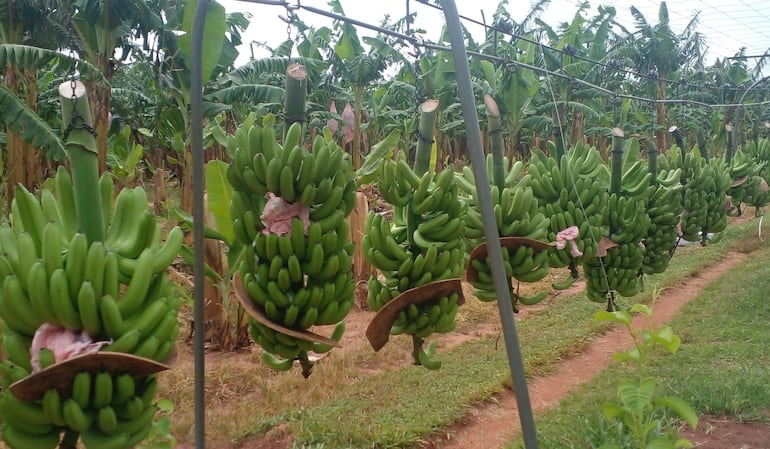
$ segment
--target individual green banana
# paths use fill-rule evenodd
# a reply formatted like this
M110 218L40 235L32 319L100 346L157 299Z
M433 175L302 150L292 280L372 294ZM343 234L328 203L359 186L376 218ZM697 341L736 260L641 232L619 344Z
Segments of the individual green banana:
M83 281L77 297L78 303L78 310L83 328L90 336L95 337L101 335L103 328L99 310L99 306L94 288L90 281Z
M2 429L2 439L7 446L12 449L54 449L59 445L60 437L59 431L55 430L42 435L34 435L26 433L10 425L5 425Z
M104 351L113 352L132 353L139 343L141 338L142 333L137 329L133 329L124 333L112 343L107 345L103 349Z
M120 405L124 403L134 396L136 391L136 383L134 378L131 374L118 374L113 381L114 390L112 398L114 404Z
M69 427L79 432L84 432L90 429L94 420L93 414L84 410L85 407L81 406L73 397L64 401L62 408L63 416Z
M32 238L36 249L36 253L40 255L42 248L42 236L44 227L47 221L44 214L40 203L33 193L28 191L22 184L17 184L15 191L14 202L15 202L19 213L18 217L14 216L14 224L20 221L23 228Z
M42 257L47 273L50 274L55 270L63 267L62 240L62 236L60 227L57 223L50 222L45 225L43 230L42 241Z
M262 351L261 357L262 361L268 365L272 369L278 371L287 371L292 368L294 359L281 359L277 357L273 354L266 351Z
M84 233L80 232L74 234L68 246L65 261L65 270L70 291L70 298L77 298L77 294L85 276L85 268L88 249L88 244L87 239Z
M84 371L76 374L73 380L71 398L77 403L80 408L85 409L89 407L91 399L92 378L90 373Z
M58 268L50 275L50 285L49 289L52 312L55 318L55 323L73 330L78 330L82 329L82 325L80 316L75 305L76 302L70 294L69 279L64 268Z
M91 407L97 409L101 409L111 404L112 403L113 389L113 379L111 374L106 371L101 371L93 374L93 390L91 402Z
M93 292L97 297L101 297L103 293L105 264L106 258L106 252L102 242L96 241L91 244L87 252L85 262L84 281L90 282L93 288Z
M141 307L145 300L154 276L154 266L153 262L154 254L151 250L145 250L139 257L136 268L125 292L118 303L119 308L122 316L127 317L135 313Z
M23 289L20 280L15 276L11 275L6 277L2 284L2 295L0 295L0 312L4 322L15 330L25 335L32 336L44 320L36 312Z
M62 399L59 391L55 388L49 388L44 394L41 402L43 412L52 423L57 426L63 426L67 424L62 413Z
M29 277L27 282L29 298L32 307L43 322L54 323L56 319L53 313L49 291L48 275L44 261L39 261L34 263L29 273Z

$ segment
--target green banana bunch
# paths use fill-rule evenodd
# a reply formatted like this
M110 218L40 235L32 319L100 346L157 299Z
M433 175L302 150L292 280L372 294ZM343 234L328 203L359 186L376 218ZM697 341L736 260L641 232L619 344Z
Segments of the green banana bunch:
M350 157L334 143L319 136L313 141L311 153L301 145L302 129L298 122L289 128L282 146L277 142L273 126L266 122L262 128L255 125L239 128L234 136L228 136L228 150L233 160L226 173L234 189L231 210L236 239L244 246L237 268L250 299L263 310L267 319L288 329L305 330L313 326L341 323L353 305L355 284L351 269L354 246L350 239L350 225L347 218L354 206L356 189ZM293 360L299 360L305 376L311 375L312 367L306 353L325 349L306 341L278 332L258 322L253 317L248 320L251 337L264 349L263 361L277 371L292 368ZM308 211L309 224L295 216L282 234L270 232L262 221L268 191L289 204L298 204ZM341 327L337 339L341 338L345 327Z
M739 148L735 153L731 162L730 175L732 183L728 190L728 194L731 200L732 206L736 211L738 216L742 214L742 204L754 207L758 209L770 203L770 190L765 180L759 174L764 167L765 162L756 162L754 158Z
M67 171L60 167L54 180L54 193L43 189L39 199L22 187L17 187L17 195L12 205L12 224L0 226L0 243L4 250L0 258L0 317L3 321L2 348L6 358L2 363L7 378L32 371L30 349L34 333L45 323L87 333L95 341L110 341L104 350L128 353L164 362L173 351L179 332L178 312L180 303L177 287L166 278L165 270L177 256L183 237L180 227L172 229L162 244L159 226L148 208L146 195L142 189L125 189L118 195L113 213L112 201L113 185L108 173L100 179L100 185L105 213L105 241L88 242L85 235L77 231L72 180ZM154 389L146 394L147 411L140 426L134 418L110 409L123 403L112 402L113 390L112 375L106 373L92 374L83 372L77 375L73 388L78 400L61 397L57 390L49 390L40 401L24 403L6 390L0 398L0 412L4 421L3 436L7 445L14 448L57 447L62 429L69 427L82 433L87 448L132 447L145 438L156 410L150 406ZM42 369L56 362L51 349L43 348L37 355ZM89 431L101 438L95 443L87 443Z
M574 279L578 264L593 257L596 251L597 237L594 230L602 225L602 215L607 203L609 180L609 170L597 149L579 142L567 151L566 155L557 161L540 150L533 151L527 173L522 180L522 184L531 188L541 211L550 222L547 228L548 233L546 239L550 242L556 241L558 233L572 226L578 226L579 235L575 242L582 255L572 258L569 251L552 248L548 250L548 262L551 268L570 267L570 279Z
M372 211L368 215L365 227L367 231L362 240L362 247L365 257L383 275L384 283L374 274L368 281L369 290L367 300L371 309L377 311L401 293L436 281L461 277L465 254L466 204L458 199L459 188L452 166L435 175L428 172L419 177L404 160L395 161L386 161L383 165L384 172L391 170L398 174L393 182L383 173L380 179L386 179L380 186L392 193L405 192L394 206L394 213L391 221ZM439 368L440 363L432 360L432 351L422 348L424 339L434 333L445 333L454 329L459 295L450 294L428 304L419 305L411 304L400 312L391 330L391 334L411 334L419 351L414 354L415 362L431 369Z
M707 184L710 188L707 192L706 202L707 200L706 217L702 230L703 242L707 242L707 234L716 234L725 230L727 226L727 193L732 183L729 168L721 158L713 158L708 161L704 168L704 172L714 181Z
M513 161L509 160L507 156L503 156L504 178L504 187L512 187L518 184L524 164L522 161L518 160ZM475 177L472 170L469 166L464 165L462 173L455 173L456 180L462 192L469 196L474 195L476 190L475 181ZM486 167L488 179L494 180L493 167L493 157L491 153L486 155Z
M61 207L73 195L70 174L63 169L58 171L55 179L56 199L44 190L39 199L22 187L17 188L17 197L13 204L14 215L13 226L3 225L0 229L0 242L5 250L0 259L0 275L2 282L0 293L0 317L5 323L4 345L20 364L27 366L29 361L18 359L23 347L28 351L35 332L44 322L77 331L83 330L95 341L112 340L107 349L164 361L173 349L179 330L178 320L179 298L175 287L166 277L164 271L178 254L183 238L181 228L171 229L164 243L159 242L160 231L154 217L148 210L146 195L142 189L125 189L118 196L114 214L106 214L108 225L105 242L94 242L89 245L84 234L77 232L69 234L66 216L70 213ZM133 236L131 226L138 226L138 222L132 221L137 216L150 217L144 221L153 225L142 228L149 233L138 237ZM104 197L111 201L112 184L107 174L100 183ZM124 251L135 245L139 253ZM130 238L137 238L138 243L128 243Z
M517 160L506 173L505 186L501 192L497 185L492 185L490 189L496 223L500 237L521 237L538 240L543 240L547 237L550 220L539 210L538 203L531 188L518 183L518 177L524 163ZM548 274L547 252L533 252L531 247L526 255L527 247L518 247L519 253L512 257L507 248L502 247L503 255L507 276L525 282L536 282ZM481 214L478 206L479 202L473 173L469 166L464 166L463 176L455 175L468 196L468 210L466 218L466 239L475 247L484 242L483 224ZM471 262L478 273L478 278L472 281L475 296L483 301L491 301L496 299L491 273L491 269L488 260L472 260ZM512 288L511 296L514 302L514 310L517 303L534 304L537 297L540 301L546 296L539 294L530 298L521 296ZM492 156L487 156L487 168L489 179L493 179L492 170ZM509 165L507 159L504 159L505 167Z
M603 218L604 235L617 245L606 248L606 255L599 255L583 262L583 268L586 278L586 296L593 301L608 301L608 309L614 308L611 293L623 296L633 296L642 290L642 266L645 254L645 248L642 242L648 235L651 222L651 218L647 211L650 198L655 190L652 180L652 175L642 161L638 160L625 167L622 166L619 189L610 193ZM637 139L625 141L623 153L634 156L639 153L639 143Z
M68 396L53 388L47 390L39 400L28 402L22 401L7 389L7 385L27 376L29 372L5 359L0 365L3 376L4 388L0 396L0 416L3 420L2 436L5 444L14 449L54 448L58 446L63 431L70 429L79 432L85 449L132 448L147 437L157 411L153 402L158 385L155 375L137 378L128 374L111 374L107 371L79 372L74 377L71 392Z
M83 386L76 390L74 385L72 397L68 399L56 398L55 390L48 390L43 399L43 408L63 418L66 425L80 432L82 442L86 449L109 448L131 448L146 438L150 431L157 409L153 402L158 384L155 375L137 378L124 374L114 376L104 371L95 373L80 372L75 379L75 386ZM91 393L89 398L86 389L90 383ZM60 404L60 411L56 409L56 404ZM48 402L53 403L46 408ZM88 403L83 405L85 398Z
M596 257L583 263L583 269L586 280L586 294L589 300L596 302L608 302L608 309L614 309L614 305L607 296L612 292L628 297L633 296L642 291L643 286L639 271L644 258L644 252L636 243L623 243L608 249L604 257Z
M743 202L748 205L755 207L755 213L759 215L759 209L770 203L770 189L768 189L768 180L770 180L770 140L764 138L756 141L752 140L746 143L744 147L746 153L755 163L759 167L758 176L752 178L752 182L758 186L758 188L751 189L751 193L746 195Z
M770 140L765 138L754 140L750 140L744 144L743 151L753 159L755 163L762 166L762 170L760 170L760 174L764 175L763 171L765 170L770 162Z
M538 209L538 203L531 189L515 183L518 179L518 175L523 165L521 161L516 161L508 174L505 188L501 191L497 186L491 186L491 194L496 221L501 237L524 237L534 239L544 239L547 235L545 222L547 218ZM467 198L468 208L467 214L466 237L472 246L477 246L483 242L484 238L482 218L479 210L477 193L473 173L469 166L464 166L462 176L456 175L458 182L462 179ZM492 161L490 156L487 161Z
M644 241L645 253L642 269L645 274L653 274L665 272L678 242L678 233L677 229L683 209L681 192L683 188L682 184L678 181L681 170L677 169L672 171L661 171L658 176L658 184L650 199L647 208L647 213L650 219L650 224ZM676 182L670 182L675 176Z
M681 169L681 182L684 187L682 194L683 213L680 223L680 236L689 241L699 241L701 237L701 231L705 225L708 212L708 191L715 189L715 183L708 170L704 169L706 162L702 158L699 152L694 150L683 154L682 150L674 145L666 154L658 157L658 165L661 170L670 170Z

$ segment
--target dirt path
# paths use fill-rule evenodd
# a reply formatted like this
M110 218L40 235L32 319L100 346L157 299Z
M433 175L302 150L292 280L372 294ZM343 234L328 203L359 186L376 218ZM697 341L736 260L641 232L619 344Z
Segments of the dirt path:
M565 360L557 371L550 375L536 378L528 383L531 402L535 413L539 413L554 405L561 399L568 395L575 387L589 380L606 368L612 360L612 355L618 352L631 347L632 341L624 329L615 329L596 339L579 354L572 358ZM495 400L473 407L463 422L454 425L443 434L451 435L448 438L426 444L424 449L499 449L521 431L515 395L513 391L508 390L496 396ZM653 323L658 326L672 319L679 309L693 299L712 281L717 279L743 260L746 255L735 253L730 253L716 265L706 268L696 275L684 279L674 287L663 291L654 307ZM644 327L649 325L647 317L636 317L633 323L634 327Z

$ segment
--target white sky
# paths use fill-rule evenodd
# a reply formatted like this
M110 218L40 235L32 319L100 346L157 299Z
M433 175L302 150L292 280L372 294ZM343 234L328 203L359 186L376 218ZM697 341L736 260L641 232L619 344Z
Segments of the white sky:
M708 50L706 62L710 64L718 57L732 56L743 46L747 47L747 55L758 55L770 50L770 0L669 0L667 4L673 32L680 33L695 14L700 11L698 30L706 36ZM275 46L286 39L286 25L277 16L286 14L282 7L233 0L218 0L229 12L238 11L250 13L252 23L243 36L244 45L238 63L247 62L250 52L247 44L253 41L263 42L270 46ZM350 18L377 25L387 13L394 19L404 17L406 10L406 0L340 0L346 15ZM591 1L591 5L610 4L616 8L618 21L630 29L634 28L630 8L633 4L642 12L651 25L658 23L658 12L660 4L658 0L607 0L603 1ZM411 0L411 10L417 13L415 27L427 30L426 39L436 41L444 19L438 10ZM573 18L577 10L578 0L552 0L540 18L545 22L553 26ZM455 0L460 14L481 21L483 10L489 23L499 0ZM524 0L509 0L508 9L514 20L520 21L529 10L529 3ZM303 22L316 26L331 25L330 19L299 9L296 14ZM327 0L299 0L302 5L329 10ZM479 39L483 39L483 28L465 22L466 27ZM375 33L359 28L359 37ZM750 68L754 67L753 59L747 62ZM267 54L255 53L258 58ZM515 6L527 3L527 7Z

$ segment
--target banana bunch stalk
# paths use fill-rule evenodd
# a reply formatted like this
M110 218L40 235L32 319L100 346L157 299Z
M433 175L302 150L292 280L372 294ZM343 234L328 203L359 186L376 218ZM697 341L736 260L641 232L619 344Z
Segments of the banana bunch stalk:
M304 330L316 325L338 324L333 335L338 341L344 331L343 321L354 302L354 281L351 269L353 249L347 217L354 207L356 189L350 157L332 141L318 135L309 153L301 144L302 130L300 123L290 125L282 146L278 143L271 122L262 127L257 126L243 127L227 139L232 162L226 174L234 189L231 210L236 239L243 247L238 269L250 299L263 310L268 320L289 329ZM274 330L251 317L249 321L249 333L264 350L262 358L272 369L283 371L291 369L294 360L299 360L306 378L312 371L312 363L308 358L308 352L328 352L331 346L306 341ZM272 212L266 197L278 198L290 214L280 222L269 224L268 218Z
M458 201L458 188L452 167L446 168L434 177L429 171L418 177L402 158L397 161L389 160L384 163L381 188L395 192L404 192L404 201L395 205L393 221L389 221L372 211L367 218L366 226L367 232L362 241L364 253L368 261L381 272L385 282L380 281L376 275L372 275L369 280L368 304L376 312L394 298L407 290L419 287L435 281L461 277L465 253L464 233L465 229L465 203ZM438 368L441 363L431 359L435 345L429 344L427 348L422 347L423 340L434 333L445 333L454 329L459 297L457 292L443 297L428 306L411 304L400 312L391 330L392 335L404 333L413 336L415 344L415 362L431 369Z
M180 302L176 286L167 279L165 271L180 251L183 237L180 227L172 229L162 244L159 224L149 209L144 189L123 189L118 196L112 213L112 181L107 173L100 180L105 240L88 243L86 236L79 230L75 214L73 184L68 172L60 167L54 180L55 194L43 189L40 199L20 186L12 206L13 224L0 226L0 244L4 250L0 258L0 317L3 321L2 347L6 358L2 363L4 383L23 378L29 373L59 362L48 347L35 354L40 366L33 366L30 350L35 332L45 324L85 333L93 341L109 342L102 350L127 353L164 362L173 351L179 332L178 313ZM4 420L3 439L12 448L56 447L62 431L80 433L87 448L131 448L147 436L155 414L153 378L135 379L127 373L121 383L138 382L136 389L139 402L132 407L143 415L121 412L125 399L113 401L113 379L120 376L103 373L80 372L74 380L73 391L81 392L77 401L51 388L40 401L23 402L5 388L0 398L0 414Z
M646 237L651 220L647 212L647 205L654 188L651 184L651 174L640 160L623 170L624 153L637 155L639 151L638 141L634 139L624 144L622 131L616 127L613 131L611 189L604 219L605 236L613 242L604 248L606 252L586 261L583 266L586 279L586 293L589 300L608 303L608 310L614 310L615 306L614 302L615 294L622 296L633 296L642 290L642 268L645 252L642 240Z
M572 257L570 252L554 248L548 250L548 262L551 268L570 267L571 278L574 279L577 266L585 260L591 259L596 253L597 236L593 235L593 229L601 226L603 211L607 203L609 179L609 171L596 148L580 143L573 147L558 161L539 150L534 150L526 174L522 180L522 184L531 188L539 206L539 210L549 219L547 241L552 242L557 240L557 234L573 226L578 227L579 234L576 240L580 256Z

